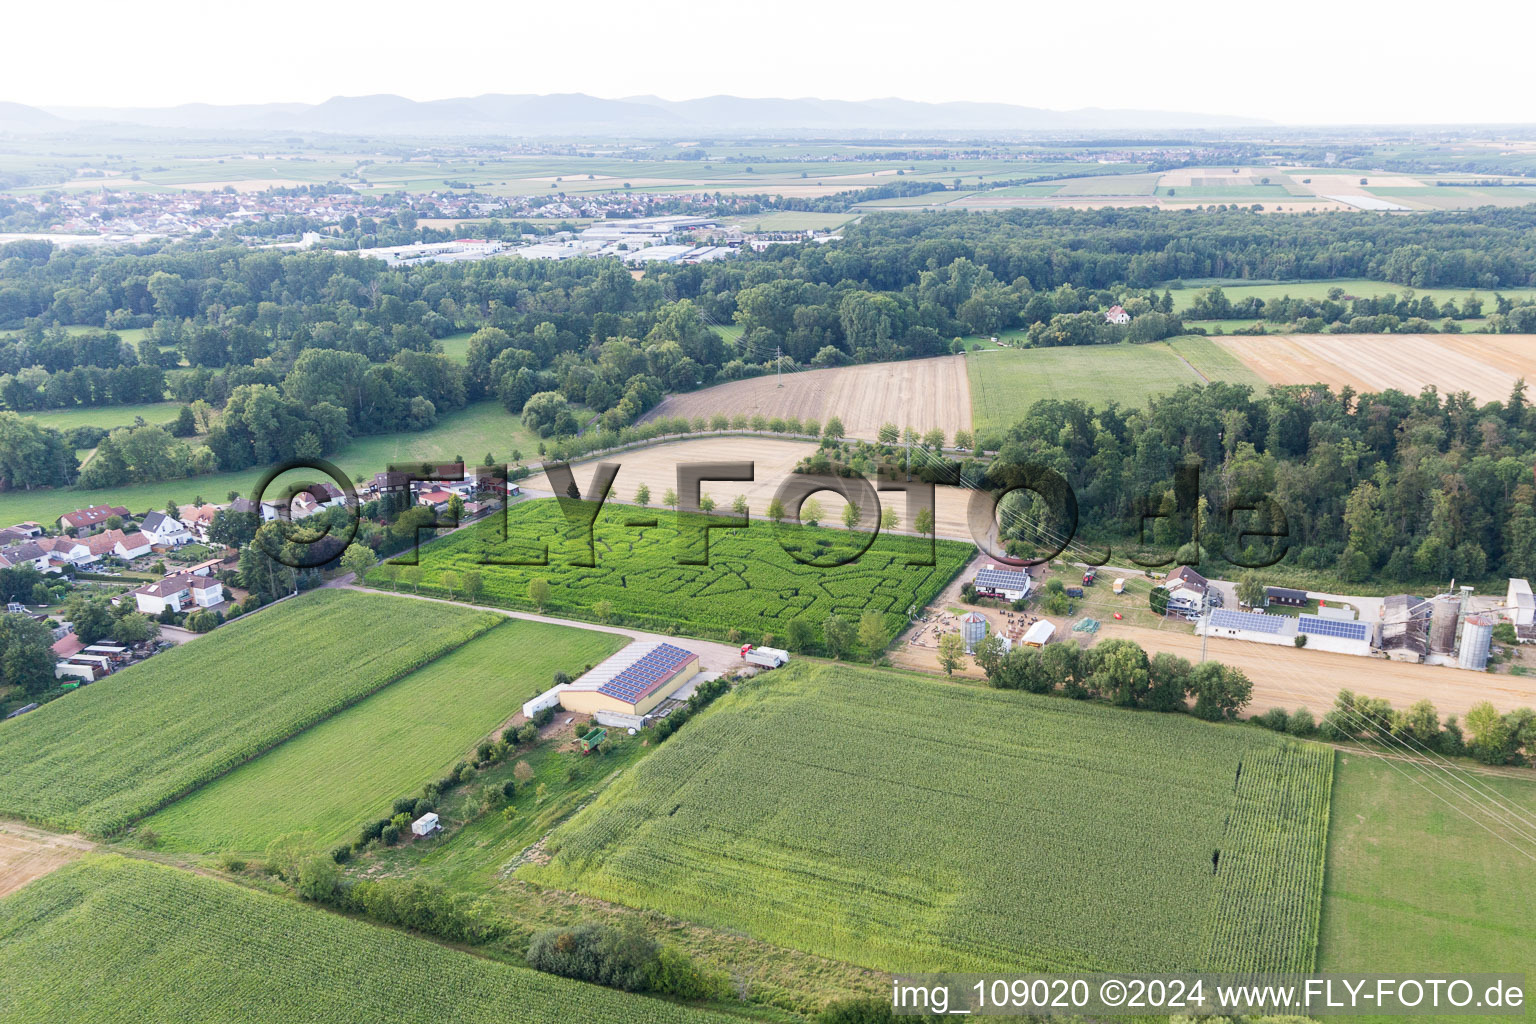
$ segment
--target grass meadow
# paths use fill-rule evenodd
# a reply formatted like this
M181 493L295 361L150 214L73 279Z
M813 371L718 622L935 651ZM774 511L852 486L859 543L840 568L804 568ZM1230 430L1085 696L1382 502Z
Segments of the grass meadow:
M1258 385L1258 377L1203 338L1182 339L1173 347L1162 343L990 350L966 357L972 397L973 420L978 431L1002 431L1022 418L1032 404L1043 399L1080 400L1096 408L1113 401L1127 407L1143 407L1149 397L1172 391L1181 385L1203 383L1201 372L1211 378Z
M620 635L519 620L508 620L152 816L143 825L159 835L159 848L186 852L261 851L273 839L290 832L311 832L317 845L328 846L353 835L361 824L388 814L393 798L417 792L424 783L439 777L518 710L522 702L548 687L556 670L575 676L620 648L627 641Z
M1536 976L1536 872L1527 853L1530 844L1484 810L1495 798L1529 818L1536 817L1536 780L1477 774L1474 783L1444 784L1445 774L1362 754L1340 752L1336 773L1317 970L1442 977L1458 972L1523 972L1528 980ZM1423 1016L1415 1020L1457 1020L1462 1018Z
M712 707L556 830L545 847L553 859L519 868L518 877L881 970L1163 970L1243 967L1311 970L1326 831L1329 751L1252 729L947 683L886 671L801 662L747 684ZM1247 792L1233 792L1239 768L1267 763ZM1225 877L1212 868L1215 849L1232 858Z

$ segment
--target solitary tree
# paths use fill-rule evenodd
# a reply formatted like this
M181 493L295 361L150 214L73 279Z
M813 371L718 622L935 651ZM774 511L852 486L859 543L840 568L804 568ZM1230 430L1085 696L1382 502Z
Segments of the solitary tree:
M894 508L895 507L887 506L882 509L880 520L880 525L883 530L894 530L899 528L900 521L897 513Z
M1237 596L1240 603L1248 607L1259 607L1263 605L1265 597L1265 587L1257 573L1250 571L1242 574L1237 585Z
M483 576L479 571L473 570L464 571L461 584L468 602L473 603L477 601L483 592Z
M933 533L935 525L933 512L926 507L919 510L915 518L914 527L918 533L926 535Z
M801 521L812 527L816 527L824 516L824 509L818 500L814 497L806 500L803 504L801 510Z
M964 641L959 633L953 632L943 635L938 644L938 658L940 666L944 669L947 675L952 675L955 670L963 666L964 662Z
M859 523L861 515L861 510L859 506L852 502L848 502L844 508L841 516L844 527L849 530L854 529Z
M446 570L440 574L440 581L441 585L451 600L460 584L460 578L458 572Z
M547 579L539 578L531 581L528 586L528 596L531 602L535 604L538 611L542 612L551 595L551 586Z
M637 489L635 493L635 503L643 507L649 505L651 498L650 488L646 484L641 484Z
M886 645L886 632L882 614L873 610L866 610L861 616L858 628L858 640L871 662L878 660Z
M595 603L593 607L593 611L601 623L608 623L612 617L614 610L613 603L606 598Z
M402 580L412 587L413 592L419 592L419 587L423 572L422 567L418 566L407 566L403 567L401 572Z
M705 513L709 513L713 511L716 506L715 500L706 493L700 495L699 504L700 510Z
M733 500L732 505L734 512L745 517L749 512L749 504L744 494L738 494Z
M785 510L783 505L779 498L775 497L770 500L765 512L771 521L777 523L784 519Z
M374 560L373 551L364 545L352 542L345 550L340 560L342 569L353 574L360 581L373 564Z
M838 440L844 435L844 427L842 422L839 417L833 416L827 422L822 432L823 438L831 440Z
M667 506L675 509L678 504L678 497L675 491L671 488L667 488L664 493L663 499L663 503Z

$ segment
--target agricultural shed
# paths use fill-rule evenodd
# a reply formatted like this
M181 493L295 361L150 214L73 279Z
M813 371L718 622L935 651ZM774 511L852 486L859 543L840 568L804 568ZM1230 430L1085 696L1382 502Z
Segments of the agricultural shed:
M1536 622L1536 597L1534 597L1530 583L1525 579L1511 578L1508 582L1506 602L1506 612L1515 626L1529 626Z
M1196 625L1196 632L1211 636L1282 645L1293 645L1297 630L1297 622L1295 618L1258 612L1217 609L1204 620Z
M1349 620L1342 620L1307 614L1300 614L1297 619L1297 633L1307 636L1307 648L1361 656L1367 656L1371 654L1376 635L1374 624Z
M1299 607L1308 605L1308 598L1305 591L1275 586L1265 586L1266 605L1272 603Z
M558 701L567 710L579 713L615 712L643 716L695 676L700 668L699 655L665 642L634 643L571 683L559 688Z

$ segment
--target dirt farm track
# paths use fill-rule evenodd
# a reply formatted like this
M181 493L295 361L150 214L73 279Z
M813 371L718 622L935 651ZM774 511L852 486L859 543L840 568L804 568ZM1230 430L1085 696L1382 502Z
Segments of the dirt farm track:
M1336 390L1348 384L1358 392L1377 392L1392 388L1416 396L1424 386L1434 384L1442 396L1466 390L1480 402L1507 399L1515 379L1522 377L1536 386L1536 336L1530 335L1281 335L1219 338L1213 339L1270 384L1328 384Z
M52 834L11 822L0 822L0 898L30 882L49 873L93 847L91 843L73 836Z
M956 430L972 430L971 395L964 356L945 356L927 359L793 372L732 382L690 393L670 396L647 414L646 420L662 417L708 417L715 414L811 419L824 423L832 416L840 417L847 437L874 440L881 425L887 422L920 430L941 429L951 441Z

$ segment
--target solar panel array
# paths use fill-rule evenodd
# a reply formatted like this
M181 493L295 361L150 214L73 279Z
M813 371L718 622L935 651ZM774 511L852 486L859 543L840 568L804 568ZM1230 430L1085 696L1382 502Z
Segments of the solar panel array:
M1286 617L1243 611L1220 609L1211 613L1209 623L1212 628L1237 629L1279 635L1287 623Z
M974 583L978 586L990 589L1005 590L1025 590L1028 586L1028 574L1023 572L993 569L983 569L977 572Z
M1370 629L1366 623L1355 621L1326 619L1316 616L1305 614L1298 616L1298 632L1312 635L1336 637L1357 641L1364 641L1368 639Z
M598 692L621 699L630 704L637 703L680 668L695 657L692 653L673 645L663 643L618 673L610 680L598 688Z

